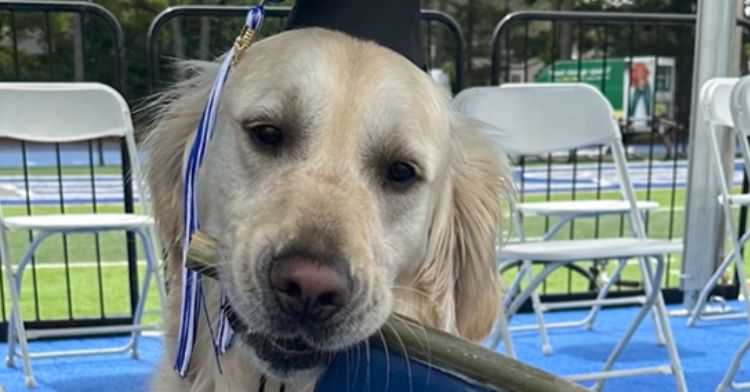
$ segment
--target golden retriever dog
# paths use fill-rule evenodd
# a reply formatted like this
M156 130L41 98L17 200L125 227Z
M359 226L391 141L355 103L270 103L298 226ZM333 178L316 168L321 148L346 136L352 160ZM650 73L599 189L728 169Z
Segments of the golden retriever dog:
M363 341L379 329L392 311L477 342L489 333L500 304L499 282L494 265L503 191L508 188L510 171L505 157L478 128L452 111L448 94L405 58L376 44L317 27L286 32L253 44L229 75L220 103L215 132L198 176L197 193L201 230L219 240L220 258L218 280L203 279L209 313L215 322L222 289L231 301L227 311L236 333L230 350L220 357L223 373L216 367L209 329L202 315L188 376L181 380L172 370L180 312L183 164L219 64L193 64L196 76L177 85L154 104L159 109L145 144L148 153L149 179L156 216L166 251L166 269L169 297L165 317L165 354L153 387L158 391L256 391L261 378L269 380L265 390L293 392L311 390L333 352Z

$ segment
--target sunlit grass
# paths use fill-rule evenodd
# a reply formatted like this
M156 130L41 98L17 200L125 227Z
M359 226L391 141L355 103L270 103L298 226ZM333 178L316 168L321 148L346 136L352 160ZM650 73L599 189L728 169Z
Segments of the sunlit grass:
M35 256L36 271L28 268L24 276L22 299L22 309L25 319L52 319L112 317L129 314L129 278L126 263L125 233L111 232L98 235L82 234L49 237L39 248ZM660 203L661 209L646 214L647 231L651 237L681 239L683 232L683 210L685 195L684 189L659 189L649 192L637 191L638 200L653 200ZM622 217L610 215L596 219L588 218L575 220L574 224L560 231L556 239L607 237L616 237L628 233L627 223ZM545 293L584 292L590 283L580 275L561 268L549 277L545 285ZM523 220L527 238L540 237L555 221L531 216ZM29 234L25 232L12 232L9 236L12 259L17 261L29 242ZM677 287L682 254L670 255L664 287ZM619 193L609 192L579 192L574 195L577 200L606 199L619 199ZM631 262L622 275L624 279L637 281L641 278L636 262ZM34 205L31 210L34 215L60 213L60 207ZM3 212L6 217L28 214L25 206L5 206ZM91 205L66 206L66 213L86 213L94 211ZM114 213L123 211L122 205L99 205L99 212ZM558 192L549 195L549 200L569 200L574 197L569 193ZM47 168L32 168L33 175L56 175L56 170ZM527 194L523 200L528 202L548 200L545 194ZM72 171L66 171L64 175L87 175L89 168L78 168ZM156 309L158 303L153 287L148 302L150 309ZM97 168L99 174L119 174L117 168ZM17 169L0 169L0 175L19 174ZM503 276L508 284L513 277L514 269ZM7 286L3 281L6 303L5 314L8 314ZM611 273L616 263L608 263L607 270ZM581 267L590 268L591 262L580 262ZM69 268L65 268L65 248L67 248L67 261ZM504 238L511 240L513 233L505 233ZM139 259L143 259L139 242ZM507 216L505 229L510 227Z

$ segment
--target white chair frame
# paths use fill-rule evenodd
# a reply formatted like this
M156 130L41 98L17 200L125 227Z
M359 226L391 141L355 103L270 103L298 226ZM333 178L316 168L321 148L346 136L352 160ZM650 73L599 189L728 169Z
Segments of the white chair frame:
M535 290L554 269L580 260L615 259L620 261L611 279L617 279L629 258L637 258L642 271L645 295L636 302L642 304L636 316L607 359L602 371L568 376L573 381L597 380L593 388L599 391L607 378L652 374L673 374L679 391L686 391L684 375L669 323L660 287L665 267L664 254L682 251L682 244L671 241L648 239L627 170L627 164L620 134L611 105L599 91L587 84L527 84L467 89L455 99L461 112L494 127L488 131L498 134L498 142L512 155L538 155L592 145L602 145L611 149L621 184L620 188L623 198L629 205L627 213L634 238L525 242L505 246L500 253L500 262L522 260L524 264L521 275L526 275L530 281L526 288L511 300L506 309L505 316L510 318L529 297L534 301ZM614 364L649 310L653 311L657 327L660 331L670 360L669 365L623 370L611 370ZM564 127L556 127L554 119L563 114L578 122ZM541 273L535 276L531 274L531 260L548 262ZM507 112L525 112L529 118L508 120ZM597 298L599 304L623 303L621 299L607 299ZM576 117L572 112L584 110L586 115ZM497 128L513 131L509 134L497 132ZM515 135L516 140L508 140Z
M82 214L3 217L0 209L0 254L11 297L11 313L9 321L7 366L14 366L17 357L22 359L26 386L33 388L36 384L30 363L31 359L130 352L133 358L138 358L138 341L142 331L153 327L140 325L152 276L156 278L160 303L163 308L166 297L164 285L159 273L158 241L148 202L146 184L141 174L128 104L114 89L100 83L0 83L0 137L36 142L73 142L109 137L124 138L130 160L133 180L137 187L141 210L141 214ZM130 231L141 239L147 264L138 301L135 308L132 325L96 327L33 330L25 328L20 306L20 296L23 273L39 245L47 238L55 234L97 233L108 231ZM131 333L128 343L121 347L33 353L29 353L28 340L36 338L120 333ZM34 231L37 235L24 253L14 271L7 235L12 230Z
M731 128L741 152L746 172L750 173L750 152L746 138L741 130L737 129L730 109L732 90L738 83L739 78L715 78L708 81L702 86L699 97L700 109L704 112L706 124L705 125L710 134L711 152L711 165L717 178L726 178L723 167L723 155L719 146L718 135L725 127ZM688 326L695 326L698 320L709 321L747 318L747 312L705 311L709 298L719 279L721 279L732 264L736 264L741 279L745 276L742 264L740 251L750 237L750 231L740 238L731 213L732 206L750 205L750 195L732 195L731 190L725 182L721 179L719 190L718 202L722 209L733 247L732 251L726 256L702 290L688 317ZM742 295L747 296L747 290L740 285Z
M748 296L747 279L741 252L750 237L750 231L740 236L732 214L732 206L750 206L750 194L732 194L731 189L724 180L725 176L723 161L724 156L719 145L719 135L725 128L730 128L741 153L745 173L750 175L750 145L747 140L750 135L750 75L741 79L735 78L715 78L708 81L702 86L699 99L700 107L704 112L706 129L710 134L710 138L712 157L711 162L715 175L720 179L718 202L722 209L733 249L723 260L702 290L688 318L688 325L693 326L700 320L704 321L738 319L746 319L750 325L750 297ZM739 282L740 292L744 298L744 311L706 312L705 308L711 294L717 283L732 265L735 266ZM734 381L742 359L750 347L750 335L735 354L726 373L718 386L716 391L725 391L729 389L750 389L750 382L739 383Z
M505 338L512 332L539 330L542 350L546 355L553 352L548 336L547 329L584 327L588 330L592 329L596 316L602 305L615 304L642 303L644 297L638 298L626 298L614 301L610 300L603 300L616 280L608 279L601 291L598 299L587 301L566 301L551 303L542 303L538 293L532 293L532 307L537 320L536 324L520 325L509 327L507 332L495 334L496 340L492 343L496 347L501 339L505 344L507 353L513 356L512 342ZM543 235L542 241L549 241L561 230L575 219L584 218L591 218L607 215L623 215L629 213L631 205L625 200L575 200L571 201L537 202L517 203L512 215L519 241L526 241L523 226L523 217L528 215L557 218L557 222ZM543 313L548 310L578 308L584 306L591 306L591 312L581 320L552 323L545 323ZM533 279L533 273L529 264L523 264L506 294L506 308L511 298L517 293L524 278ZM637 201L638 210L642 212L655 210L659 208L659 203L652 201ZM501 272L517 261L509 261L498 266ZM659 327L658 336L659 342L663 342L663 338ZM459 101L463 98L457 98L457 106L462 106Z
M592 330L597 315L602 306L632 304L643 303L644 297L635 297L610 300L605 299L616 279L609 278L599 292L596 300L564 301L552 303L542 303L538 293L532 292L532 307L536 317L536 324L509 326L509 332L515 332L539 330L543 354L552 354L553 350L547 333L547 329L553 329L583 327L588 330ZM626 200L575 200L567 201L521 203L517 204L513 216L514 223L519 242L526 242L523 221L523 216L530 215L557 218L556 222L544 234L541 241L548 241L553 239L556 234L575 219L584 218L593 218L605 215L623 215L629 213L630 207ZM546 323L543 316L544 312L550 310L569 309L581 307L591 307L589 313L580 320L551 323ZM517 293L525 276L530 282L533 278L533 271L530 262L522 263L521 269L512 282L507 294L505 305L507 307L511 298ZM659 206L658 202L648 201L638 201L637 206L640 212L656 210ZM511 260L500 264L501 271L517 261ZM659 342L664 342L660 327L658 327L657 338Z

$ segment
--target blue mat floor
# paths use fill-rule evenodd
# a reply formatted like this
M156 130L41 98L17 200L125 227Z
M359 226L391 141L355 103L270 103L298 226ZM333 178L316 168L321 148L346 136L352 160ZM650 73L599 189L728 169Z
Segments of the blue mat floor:
M606 309L597 319L593 331L586 331L580 328L550 330L549 335L554 354L546 356L542 354L539 334L535 332L516 332L512 336L519 359L558 375L565 375L600 371L602 366L617 340L625 330L636 313L636 307ZM670 321L687 382L690 391L714 391L725 372L736 350L748 336L748 324L743 320L703 322L692 328L686 327L686 317L671 317ZM667 349L656 345L652 317L648 315L616 364L615 369L669 364ZM676 389L673 376L650 375L644 376L613 379L606 382L604 391L671 391ZM581 311L547 312L544 319L548 322L576 320L585 316L587 312ZM523 314L513 319L511 325L531 324L535 318L530 314ZM745 360L738 375L739 380L750 380L750 361ZM728 305L741 310L742 303L732 302ZM675 306L669 306L670 310L680 309ZM583 382L589 387L592 382Z
M148 336L141 340L141 359L133 360L126 354L101 356L35 360L32 364L39 386L36 391L42 392L63 391L92 392L147 391L152 372L161 354L160 337ZM624 331L635 312L635 308L606 309L598 318L594 331L588 332L581 329L550 330L550 339L555 354L546 356L541 353L538 334L534 332L514 333L514 341L519 358L523 361L557 374L567 374L598 371L620 333ZM691 391L713 391L720 380L735 350L748 335L748 325L740 320L705 323L693 328L686 328L685 318L673 317L670 321L676 338L688 385ZM669 363L665 348L655 345L652 319L647 317L615 368L622 369L637 366L659 365ZM676 387L672 376L653 375L609 380L604 391L671 391ZM32 350L42 350L105 346L124 343L126 338L99 338L95 339L32 342ZM9 391L25 391L20 363L17 368L0 368L0 383ZM551 312L545 316L548 321L570 320L585 315L583 311ZM533 322L533 315L523 314L513 319L513 325ZM750 380L750 364L746 360L739 375L739 380ZM6 346L0 345L4 357ZM739 303L730 304L739 309Z

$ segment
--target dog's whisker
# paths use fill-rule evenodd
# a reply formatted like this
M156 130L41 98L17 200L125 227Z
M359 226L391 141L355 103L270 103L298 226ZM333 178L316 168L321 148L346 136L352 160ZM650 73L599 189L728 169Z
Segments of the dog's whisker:
M429 365L428 370L428 381L431 373L430 371L432 367L431 358L432 353L431 348L432 348L428 334L427 328L418 320L413 320L413 322L408 322L405 320L398 318L394 318L396 322L400 322L404 327L414 338L414 340L420 344L422 352L426 353L424 360ZM417 332L422 332L420 337Z
M413 377L410 360L407 348L402 339L399 333L399 331L392 326L385 323L384 327L390 329L393 333L401 347L404 358L406 363L407 369L407 374L409 381L409 388L410 392L413 392Z
M421 321L424 320L429 320L431 319L430 315L429 310L424 309L415 304L405 301L406 300L395 299L394 304L403 308L403 310L412 315L412 317L417 319Z
M439 305L437 301L426 293L422 291L412 287L400 285L393 285L392 288L396 291L404 291L415 294L424 299L432 305L437 308L439 308Z
M369 387L370 383L371 371L371 355L370 344L369 339L365 341L366 355L366 362L367 360L366 369L366 373L365 377L366 377L365 381L367 386Z
M384 391L386 392L389 390L389 386L391 373L391 369L390 356L387 341L385 337L380 329L377 330L377 335L382 342L385 355L386 367L386 381L384 387Z

